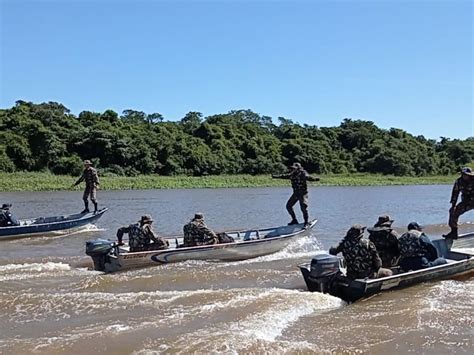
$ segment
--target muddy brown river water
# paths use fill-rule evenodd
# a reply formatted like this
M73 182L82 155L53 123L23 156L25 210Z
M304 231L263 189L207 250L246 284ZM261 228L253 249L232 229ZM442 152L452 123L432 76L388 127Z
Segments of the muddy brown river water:
M179 234L183 226L198 210L205 214L208 225L216 231L282 225L289 221L284 205L291 192L288 188L220 189L124 191L99 191L100 204L111 208L98 222L96 228L66 236L38 237L0 242L0 353L7 354L81 354L104 353L109 354L210 353L265 353L288 354L306 353L441 354L473 353L474 278L455 279L426 283L401 290L384 293L351 305L331 296L307 292L297 266L340 239L352 223L372 225L380 214L389 213L395 220L394 226L401 233L410 221L418 221L432 237L447 231L446 221L451 186L428 186L361 187L312 187L310 191L310 215L320 219L311 237L298 240L281 252L256 259L229 263L191 261L107 275L86 269L90 259L84 256L85 241L97 237L114 238L117 227L136 221L143 213L153 214L156 231L168 236ZM46 193L1 193L0 201L14 203L13 209L19 218L72 213L82 209L81 192L50 192ZM461 216L463 231L473 230L474 212Z

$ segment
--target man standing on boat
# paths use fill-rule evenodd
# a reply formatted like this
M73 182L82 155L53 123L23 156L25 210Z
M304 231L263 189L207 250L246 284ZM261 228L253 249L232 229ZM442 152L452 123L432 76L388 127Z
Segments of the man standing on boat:
M183 227L184 237L184 246L187 247L206 245L219 244L219 239L215 232L207 227L204 221L204 215L201 213L196 213L193 219L187 224Z
M336 247L331 247L328 252L333 255L336 255L340 252L342 252L347 268L346 276L350 279L367 278L376 278L390 276L392 275L392 271L388 269L382 268L382 262L377 252L375 245L370 241L362 238L366 227L356 224L351 227L344 238Z
M81 177L77 180L73 186L76 186L83 181L85 181L85 188L83 198L85 209L80 213L89 213L88 200L89 197L94 206L94 213L96 213L98 209L98 205L96 197L97 190L100 184L99 178L96 169L92 167L92 164L90 160L84 160L84 169Z
M127 233L129 236L129 242L130 252L134 252L152 250L158 250L167 249L169 246L169 242L155 233L152 227L153 220L150 215L143 215L138 223L132 224L119 228L117 232L118 246L124 245L123 240L123 234Z
M307 181L317 181L321 180L317 177L312 177L305 171L300 163L295 163L290 167L290 171L288 174L276 175L272 175L272 178L290 179L292 184L293 192L286 204L286 208L292 219L289 223L289 225L293 225L299 223L294 212L293 207L298 201L303 215L304 221L304 226L309 226L308 201L308 192Z
M443 236L446 238L457 239L458 235L458 220L461 215L470 210L474 209L474 173L470 167L465 167L462 169L461 176L455 182L452 190L451 199L451 207L449 211L449 219L448 223L451 229L451 231L447 234ZM456 205L459 195L461 193L461 202Z
M369 239L375 246L382 261L382 267L389 268L396 265L399 257L398 239L398 235L392 228L393 220L387 215L378 216L378 219L373 228L368 228L369 235Z
M443 258L438 256L438 252L436 248L429 238L422 231L422 227L416 222L412 222L407 226L408 231L402 235L399 239L400 260L399 263L401 269L405 271L416 270L439 265L445 264L448 262Z

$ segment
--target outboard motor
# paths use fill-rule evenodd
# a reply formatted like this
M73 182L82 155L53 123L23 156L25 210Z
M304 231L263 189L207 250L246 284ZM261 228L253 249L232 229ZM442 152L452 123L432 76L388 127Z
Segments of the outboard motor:
M327 293L330 288L332 283L337 275L341 273L340 268L340 259L336 256L331 255L327 254L317 254L311 261L309 277L311 281L311 291L321 292L322 293Z
M110 263L110 258L113 254L113 250L116 246L115 242L109 240L99 239L88 241L86 243L86 254L92 257L94 264L94 269L98 271L106 271L105 263Z

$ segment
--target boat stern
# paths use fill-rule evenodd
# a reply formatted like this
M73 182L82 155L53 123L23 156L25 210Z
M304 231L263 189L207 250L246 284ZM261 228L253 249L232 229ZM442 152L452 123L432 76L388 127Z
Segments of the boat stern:
M303 275L304 279L309 291L313 292L330 293L330 289L333 281L337 275L341 273L340 266L340 262L338 257L323 253L325 254L318 254L308 263L300 264L299 267Z
M111 272L118 268L117 263L117 259L116 252L117 246L115 242L109 240L101 239L94 239L86 242L86 248L85 250L86 254L92 258L94 265L94 270L98 271Z

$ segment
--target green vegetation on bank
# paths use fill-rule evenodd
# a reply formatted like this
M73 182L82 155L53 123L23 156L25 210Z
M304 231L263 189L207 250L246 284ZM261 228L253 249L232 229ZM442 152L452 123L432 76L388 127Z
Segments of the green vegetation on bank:
M152 189L197 188L221 188L244 187L261 187L284 186L290 188L290 181L274 179L267 175L259 175L255 176L247 175L225 175L200 177L178 176L169 177L154 175L142 175L137 177L107 176L101 177L101 189L106 190ZM432 184L452 184L457 176L440 176L406 177L366 174L354 174L352 175L323 175L320 182L311 184L315 186L362 186L385 185ZM0 173L0 191L45 191L72 190L71 186L75 178L65 175L56 175L45 173L17 172L19 173ZM74 188L79 191L83 186Z
M464 140L443 138L438 141L414 135L397 128L382 129L369 121L346 119L337 127L324 127L301 125L283 117L277 117L277 125L271 117L257 114L249 110L240 110L204 117L200 112L189 112L184 117L169 121L160 114L129 110L123 111L121 115L111 110L101 112L82 111L76 116L60 103L52 102L37 104L18 100L12 108L0 109L0 171L7 172L30 171L47 171L60 175L79 175L82 168L82 160L91 159L102 175L131 176L143 175L178 176L169 182L165 179L155 182L159 186L193 186L197 184L228 185L227 178L242 186L249 179L255 184L274 185L274 182L262 182L259 175L283 172L293 162L298 161L312 174L343 174L366 173L402 176L430 176L454 174L474 158L474 136ZM147 186L156 184L146 176L134 180L115 178L109 186L132 186ZM227 175L255 175L255 178L228 178ZM188 180L180 176L202 176L205 178ZM219 178L204 177L225 175Z

